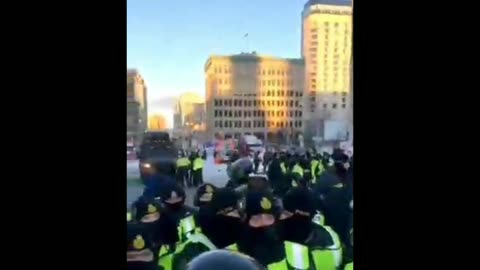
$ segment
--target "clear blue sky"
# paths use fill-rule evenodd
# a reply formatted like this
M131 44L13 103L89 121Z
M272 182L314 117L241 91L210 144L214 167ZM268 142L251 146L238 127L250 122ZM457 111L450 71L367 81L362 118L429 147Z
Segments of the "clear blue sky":
M172 97L177 96L182 92L194 92L203 96L205 91L203 65L210 54L233 54L245 51L256 51L260 54L288 57L300 57L301 19L301 11L306 0L166 0L127 0L127 64L129 68L137 68L145 79L148 87L149 113L164 113L171 126L172 118ZM249 33L248 44L243 37L245 33Z

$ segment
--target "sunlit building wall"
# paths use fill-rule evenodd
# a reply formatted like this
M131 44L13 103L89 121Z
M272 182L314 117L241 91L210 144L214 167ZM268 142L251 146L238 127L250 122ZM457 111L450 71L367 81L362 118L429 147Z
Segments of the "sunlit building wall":
M140 140L142 135L147 128L148 123L147 92L147 87L145 82L143 78L137 70L133 69L128 69L127 72L127 139L133 139L136 143Z
M302 59L288 59L258 55L254 53L242 53L237 55L223 56L210 56L205 65L207 134L212 138L216 132L235 137L247 134L254 134L261 138L290 135L303 130L303 124L302 101L304 89L304 63Z
M151 130L165 130L167 127L167 123L165 117L161 115L152 115L154 116L150 116L148 122L148 129Z
M352 35L352 0L310 0L305 4L302 16L302 56L305 60L305 84L307 97L306 101L305 113L307 119L332 119L350 121L352 109L351 99Z

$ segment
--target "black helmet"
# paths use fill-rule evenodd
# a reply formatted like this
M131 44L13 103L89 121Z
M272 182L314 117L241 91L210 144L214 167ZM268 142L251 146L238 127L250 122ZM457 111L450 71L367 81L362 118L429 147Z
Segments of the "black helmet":
M209 183L206 183L202 185L197 189L194 199L194 204L197 208L198 207L208 204L212 199L213 195L217 189L218 188L214 185Z
M255 174L253 173L248 176L248 189L251 191L255 191L255 190L259 191L264 190L268 190L270 186L269 182L268 177L267 175L262 173L260 174Z
M187 267L187 270L222 270L226 269L231 270L264 270L266 269L262 266L252 258L246 255L241 254L241 253L224 250L215 250L213 251L205 252L192 260Z

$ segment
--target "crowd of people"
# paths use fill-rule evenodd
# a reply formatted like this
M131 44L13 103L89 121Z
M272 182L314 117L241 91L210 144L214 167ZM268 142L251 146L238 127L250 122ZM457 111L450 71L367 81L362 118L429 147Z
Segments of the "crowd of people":
M249 158L238 155L233 156L228 171L230 179L226 187L217 187L207 182L192 180L192 185L197 187L193 206L185 205L186 195L183 183L178 181L183 163L169 164L159 168L147 182L143 193L127 212L127 269L200 270L255 270L290 270L294 269L317 270L353 269L353 159L338 149L331 154L302 151L296 152L278 152L264 155L265 173L259 173Z

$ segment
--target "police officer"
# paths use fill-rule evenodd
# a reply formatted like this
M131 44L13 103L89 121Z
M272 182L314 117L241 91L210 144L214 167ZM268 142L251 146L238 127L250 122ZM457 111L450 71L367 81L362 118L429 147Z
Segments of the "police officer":
M273 199L268 192L249 192L246 197L245 210L246 217L245 220L245 228L241 236L237 246L239 251L251 256L259 261L259 263L265 266L269 269L275 270L279 269L283 270L285 268L277 268L277 265L281 263L285 258L285 252L283 242L280 236L277 224L277 220L279 216L279 210L274 207Z
M212 199L213 195L217 189L217 187L212 184L208 183L202 185L197 189L194 200L193 202L196 207L202 208L209 204L209 203Z
M141 196L138 200L133 203L132 206L133 217L136 222L144 224L151 236L152 244L152 249L155 254L155 260L161 245L163 241L163 233L161 221L161 208L159 204L155 199L148 197Z
M285 154L281 158L279 153L274 153L272 159L268 167L267 175L276 196L282 196L288 189L291 183L287 183L287 172L285 162Z
M204 160L197 154L195 155L194 156L192 170L192 172L193 186L197 187L202 184L203 184L203 174Z
M348 241L348 226L350 215L350 203L352 199L352 193L350 188L344 185L344 183L348 166L348 159L337 152L334 166L320 176L314 188L315 197L317 198L317 207L325 216L325 223L333 228L339 235L342 242Z
M270 193L271 191L271 187L269 181L269 180L266 174L259 174L253 173L248 176L248 183L247 188L249 192L257 192L255 191L262 192L264 191Z
M246 255L236 252L229 251L225 250L217 250L213 251L210 251L200 255L190 262L186 270L267 270L265 268L252 258Z
M182 270L188 261L202 252L216 248L207 237L203 235L195 217L197 211L194 209L185 205L186 194L184 190L173 182L169 182L162 185L161 200L164 205L164 214L162 218L162 227L163 233L167 236L160 250L158 264L168 270Z
M325 169L322 163L321 162L321 156L318 154L314 153L311 157L310 163L311 171L312 184L315 184L317 179L325 170Z
M190 166L191 168L191 163L189 159L187 158L183 152L182 152L177 160L176 165L177 169L176 174L177 182L180 186L184 187L186 181L188 185L188 181L189 175L188 177Z
M199 216L198 220L203 233L209 238L216 247L221 248L228 247L238 242L243 226L241 217L243 217L239 209L239 198L233 190L226 188L223 188L216 190L209 204L207 205L199 211Z
M284 209L280 218L280 225L282 234L282 238L285 242L286 256L286 263L291 267L308 270L334 270L341 266L342 248L341 242L336 232L330 227L321 225L312 221L315 213L314 195L306 188L293 188L284 196L283 201Z
M163 268L158 266L155 261L154 257L154 253L152 249L152 242L146 229L142 224L127 222L127 270L163 270Z

